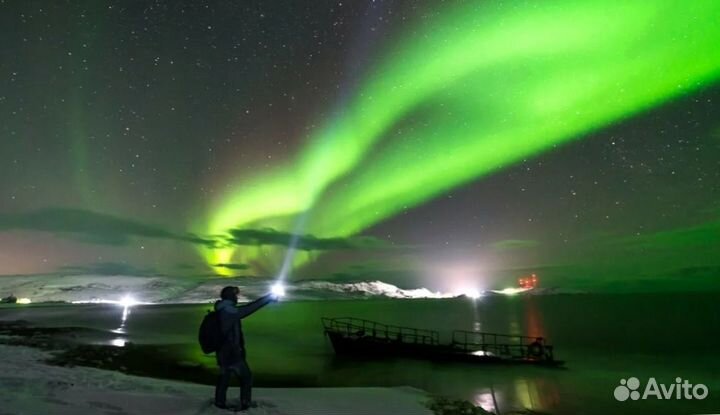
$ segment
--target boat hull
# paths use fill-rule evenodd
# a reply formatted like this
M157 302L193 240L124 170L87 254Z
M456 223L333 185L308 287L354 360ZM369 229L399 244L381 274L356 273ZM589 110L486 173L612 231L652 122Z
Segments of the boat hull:
M339 356L349 357L380 358L409 358L438 361L448 361L491 364L523 364L553 367L563 365L563 361L553 360L527 359L517 359L488 355L478 355L448 346L435 344L418 344L381 340L371 337L352 337L340 332L326 331L335 352Z

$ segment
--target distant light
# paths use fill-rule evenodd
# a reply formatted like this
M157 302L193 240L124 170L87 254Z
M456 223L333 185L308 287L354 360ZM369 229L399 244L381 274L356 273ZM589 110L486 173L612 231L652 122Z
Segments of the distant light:
M281 297L285 296L285 288L281 281L280 283L279 281L272 285L271 289L271 293L277 297Z
M510 296L515 295L519 293L524 292L529 290L529 288L527 288L510 287L500 290L492 290L492 292L499 294L508 295Z
M18 298L16 301L17 304L30 304L31 302L32 301L28 298Z
M473 299L477 299L482 296L481 295L479 291L472 289L474 290L470 290L465 294L469 297Z
M118 339L113 339L111 342L112 345L118 347L124 347L127 342L125 339L121 338L116 338Z
M129 295L127 295L118 300L114 300L99 298L95 298L88 300L75 300L70 302L73 304L111 304L118 305L125 308L134 306L139 305L143 305L154 304L151 302L142 302L137 300Z
M124 307L131 307L135 305L139 304L134 298L128 295L125 295L118 303L118 304Z
M460 290L459 289L459 293L455 295L461 295L465 296L474 300L480 298L482 295L479 290L478 290L474 288L464 288Z

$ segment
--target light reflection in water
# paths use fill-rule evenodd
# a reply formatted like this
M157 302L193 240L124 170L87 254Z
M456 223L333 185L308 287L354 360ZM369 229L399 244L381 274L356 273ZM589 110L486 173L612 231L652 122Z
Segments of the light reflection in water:
M481 407L483 410L494 413L499 414L499 401L501 397L492 387L488 389L476 394L474 398L474 402L475 406Z
M559 393L557 384L553 379L552 372L545 372L541 374L531 375L531 371L523 369L524 375L516 372L514 376L510 374L496 378L491 382L476 385L480 388L473 396L474 405L496 414L519 413L523 411L547 411L551 410L559 405ZM508 333L533 337L546 336L543 318L534 298L530 298L520 307L509 307L505 315ZM473 321L472 327L473 331L482 331L482 325L478 310L474 308L472 317ZM483 353L475 353L479 356Z
M535 401L532 395L537 395L537 385L533 382L529 382L524 379L517 379L514 386L515 388L516 402L524 409L529 409L531 410L536 409Z
M119 327L111 331L117 334L126 334L125 326L128 318L131 312L131 306L126 304L123 308L121 319L121 323ZM111 341L111 345L119 347L124 347L127 341L128 340L124 338L119 337Z
M124 326L128 316L130 313L130 306L127 306L123 307L123 312L122 316L121 327L123 327Z
M479 309L479 305L477 302L473 301L473 326L472 330L476 332L478 332L482 331L482 327L480 319Z
M526 304L526 317L526 324L527 336L534 337L545 337L544 326L542 321L542 317L538 310L534 298L529 298Z
M557 392L554 388L538 384L537 379L528 379L520 378L505 384L492 386L481 390L474 395L474 404L485 410L496 414L505 413L514 413L520 411L533 411L544 410L556 404L553 392ZM542 393L549 392L549 398L545 399Z

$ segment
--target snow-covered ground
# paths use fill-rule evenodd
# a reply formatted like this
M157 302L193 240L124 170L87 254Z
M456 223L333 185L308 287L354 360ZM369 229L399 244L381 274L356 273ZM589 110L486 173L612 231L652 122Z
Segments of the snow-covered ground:
M132 376L109 371L82 367L67 368L48 365L41 361L48 354L33 348L0 345L0 414L27 415L81 415L85 414L126 415L172 414L177 415L226 414L230 411L217 409L212 404L211 397L214 389L210 386ZM417 389L404 388L256 388L252 393L259 406L244 413L251 415L310 414L324 415L364 414L371 415L432 415L431 411L425 408L426 395ZM237 387L229 390L229 398L237 393Z

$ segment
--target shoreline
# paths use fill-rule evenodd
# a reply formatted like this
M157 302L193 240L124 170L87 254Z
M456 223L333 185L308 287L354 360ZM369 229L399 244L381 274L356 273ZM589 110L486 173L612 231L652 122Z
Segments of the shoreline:
M195 383L205 385L214 385L217 377L217 367L178 358L182 355L183 345L164 344L135 344L131 342L125 342L121 345L112 345L112 340L117 335L105 331L78 327L40 327L26 321L0 321L0 345L28 347L48 352L48 357L44 359L45 363L56 366L71 368L77 366L108 370L124 374L151 378ZM285 377L271 376L264 374L258 383L263 387L319 387L312 380L294 376ZM81 341L91 337L95 344L88 344ZM208 359L214 361L214 355L208 355Z
M27 321L0 321L0 353L5 357L0 366L0 388L10 392L0 399L0 407L13 413L94 414L130 415L147 413L190 414L228 413L214 407L211 397L218 370L198 363L172 360L171 345L135 345L129 342L121 346L82 343L81 339L91 336L95 339L112 336L109 332L79 327L38 327ZM435 397L419 389L410 387L323 387L297 379L265 379L261 386L253 388L258 407L245 412L249 414L354 414L483 415L489 413L466 401L442 397ZM95 398L91 401L83 399L90 396ZM38 399L25 396L27 392Z
M0 353L5 357L0 363L0 386L4 392L0 398L0 406L5 413L28 414L89 414L118 415L169 414L182 415L223 414L231 412L215 408L212 404L213 388L207 385L135 376L107 370L85 367L64 367L43 363L50 353L26 346L0 345ZM410 388L254 388L254 399L259 406L243 413L251 415L354 414L387 414L432 415L432 411L425 406L427 396L421 391Z

